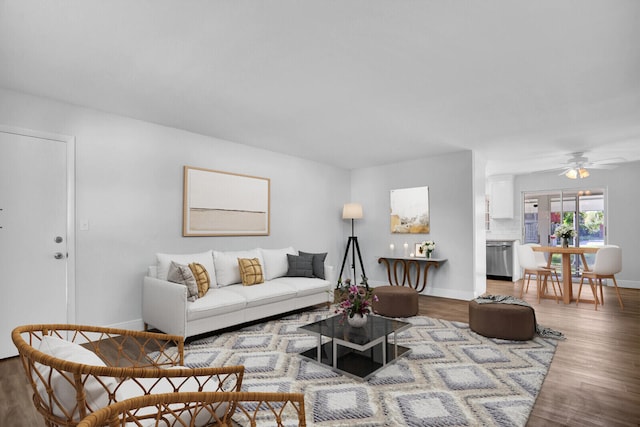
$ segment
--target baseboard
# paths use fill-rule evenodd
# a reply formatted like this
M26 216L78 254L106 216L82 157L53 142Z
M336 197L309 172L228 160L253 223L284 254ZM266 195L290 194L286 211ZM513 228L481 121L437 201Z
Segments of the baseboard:
M624 280L616 279L619 287L623 288L640 289L640 281L628 280ZM612 281L608 281L607 285L609 286L613 286L613 282Z
M453 299L462 300L470 300L475 298L473 291L467 291L455 290L439 288L433 288L428 285L427 284L427 288L420 294L430 296ZM367 283L374 288L380 286L387 286L390 284L388 282L376 281L371 281L371 280Z
M144 330L144 323L142 319L137 319L133 320L109 325L106 327L121 329L140 331Z

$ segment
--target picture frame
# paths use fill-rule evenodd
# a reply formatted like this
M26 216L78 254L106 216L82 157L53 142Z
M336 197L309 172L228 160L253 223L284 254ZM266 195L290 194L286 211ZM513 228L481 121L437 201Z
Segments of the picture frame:
M398 189L390 191L390 223L391 233L408 234L429 234L430 228L429 186L418 187Z
M253 176L188 166L184 166L183 197L183 236L259 236L270 235L270 179Z
M426 252L421 251L421 247L422 243L415 243L414 256L420 258L426 258Z

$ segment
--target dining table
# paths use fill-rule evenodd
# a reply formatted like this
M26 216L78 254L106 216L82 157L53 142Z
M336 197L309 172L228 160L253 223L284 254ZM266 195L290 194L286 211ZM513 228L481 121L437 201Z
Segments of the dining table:
M577 247L571 246L567 247L557 246L532 246L533 251L550 253L547 262L547 267L550 267L553 254L562 254L562 285L563 295L562 295L564 304L569 304L577 299L573 297L573 291L571 269L571 255L579 255L583 265L584 271L589 271L589 267L584 254L591 253L596 253L599 248L597 247ZM590 301L581 299L581 301L588 302Z

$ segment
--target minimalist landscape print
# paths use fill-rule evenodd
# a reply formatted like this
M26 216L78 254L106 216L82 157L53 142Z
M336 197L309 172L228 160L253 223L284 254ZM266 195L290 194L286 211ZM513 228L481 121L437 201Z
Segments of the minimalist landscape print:
M269 213L270 179L184 166L183 236L259 235L268 235L270 222Z
M391 190L390 195L391 221L391 233L399 233L422 234L430 232L429 206L429 195L428 186L419 187Z
M403 319L412 324L410 328L398 334L398 344L412 348L411 354L382 369L366 381L354 379L302 358L298 353L317 346L317 338L300 331L298 327L335 315L331 309L316 309L194 341L185 347L185 365L193 367L245 365L242 391L295 392L305 393L306 426L325 427L362 425L373 426L525 426L554 355L558 341L537 337L529 341L511 341L486 338L471 331L467 324L419 316ZM283 425L297 425L296 414L284 413ZM259 414L257 424L262 425Z

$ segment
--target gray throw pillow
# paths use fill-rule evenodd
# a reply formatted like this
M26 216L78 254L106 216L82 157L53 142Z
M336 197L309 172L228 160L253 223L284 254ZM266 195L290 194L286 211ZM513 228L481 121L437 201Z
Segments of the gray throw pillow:
M314 276L321 279L325 279L324 262L327 256L327 253L307 253L302 251L298 251L300 256L312 256L312 270Z
M184 265L171 261L167 276L168 281L184 285L187 287L188 293L188 301L194 302L198 297L198 285L191 269L188 265Z
M299 256L295 255L287 254L288 266L289 264L288 270L286 276L291 277L314 277L312 264L313 258L312 256Z

